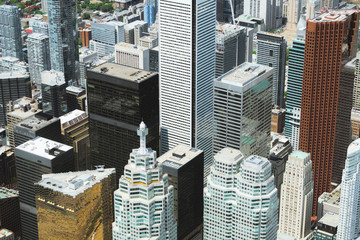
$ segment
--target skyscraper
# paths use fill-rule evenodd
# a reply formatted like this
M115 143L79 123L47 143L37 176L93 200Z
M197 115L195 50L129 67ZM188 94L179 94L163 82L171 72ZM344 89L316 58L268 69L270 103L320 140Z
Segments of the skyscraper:
M313 192L312 169L312 163L310 159L310 154L299 151L295 151L290 155L286 165L284 176L284 180L281 189L280 211L279 218L280 216L279 225L279 234L284 235L289 235L297 239L309 239L312 234L311 227L311 218L312 210Z
M148 27L155 23L157 13L158 9L158 0L145 0L144 3L145 4L144 9L144 22L145 20L148 24Z
M214 85L214 101L213 146L213 155L225 147L229 147L241 150L245 157L255 154L260 156L267 157L269 153L269 149L266 145L270 142L272 95L272 81L274 72L272 68L258 64L246 62L215 80Z
M285 38L282 36L278 36L272 35L262 32L257 33L257 63L268 66L274 68L273 83L273 103L280 108L284 108L285 104L284 99L285 75L286 57L286 52L287 46Z
M51 68L50 58L49 37L45 35L38 33L30 34L27 39L28 55L29 68L30 72L31 81L39 86L41 83L41 72L46 70L50 70Z
M146 238L149 239L164 239L175 240L177 235L177 224L174 215L174 187L168 183L168 175L162 173L162 168L158 166L156 152L150 148L146 148L146 137L149 131L143 121L136 132L140 138L140 148L132 150L128 164L124 167L124 172L119 181L120 188L114 192L115 206L115 221L113 224L113 240Z
M169 175L169 185L174 186L174 212L177 223L177 239L189 239L202 232L203 218L203 172L198 169L203 169L204 161L204 154L202 150L197 149L183 145L178 145L158 158L158 162L162 167L163 172Z
M210 240L227 239L236 239L240 240L255 239L271 240L276 239L279 201L277 195L277 191L271 171L271 164L267 159L253 155L245 159L239 150L228 148L224 148L214 156L214 163L211 167L211 172L208 178L208 184L204 191L204 239Z
M305 15L301 16L297 25L297 31L296 38L293 42L293 45L289 49L288 77L287 92L286 102L285 125L285 135L290 141L292 145L294 150L298 150L299 144L300 121L301 107L302 86L303 78L304 63L305 41L305 36L306 26Z
M136 130L139 122L144 121L148 122L149 135L147 139L147 145L155 150L159 149L159 100L158 75L159 74L112 63L105 63L88 71L87 85L89 120L89 127L91 151L91 166L102 165L109 167L113 167L117 169L117 178L120 178L122 171L127 163L128 153L138 145L138 138L136 134Z
M64 115L67 111L66 87L67 85L65 81L64 74L63 72L59 72L54 70L44 71L41 74L41 80L42 78L41 84L43 104L43 112L52 116L57 117Z
M352 106L354 110L359 111L360 111L360 53L358 53L356 59L354 63L355 65L356 70L355 73L354 85L353 96L353 106Z
M22 61L22 46L21 29L20 16L20 12L19 8L15 6L5 5L0 5L0 42L2 50L2 56L5 57L9 56L17 58Z
M16 237L22 236L21 235L20 213L19 196L19 192L15 190L2 187L0 189L0 216L1 228L5 228L10 229L15 233ZM0 234L0 239L2 239L1 236Z
M244 4L243 1L239 0L217 0L217 4L216 9L217 10L216 17L217 21L222 22L230 23L234 21L234 18L236 18L243 13L244 8Z
M42 179L35 184L35 195L37 211L37 217L39 233L39 240L56 239L68 240L79 239L111 239L112 234L113 208L113 194L116 180L114 168L106 169L99 166L97 170L89 170L77 172L68 172L42 175Z
M215 75L215 54L216 0L185 0L181 1L175 0L159 1L159 31L160 49L159 53L160 95L160 135L161 153L165 153L170 149L179 144L195 147L204 151L205 162L204 166L205 170L204 178L208 175L209 169L212 162L211 146L212 144L212 117L213 105L212 100L213 82Z
M307 22L302 93L299 150L310 153L312 158L314 179L314 198L313 215L316 215L316 208L317 198L324 192L330 190L331 182L340 183L341 177L341 172L345 165L346 153L346 149L350 140L350 123L354 74L354 70L345 64L355 56L357 48L357 38L359 13L355 10L332 10L331 12L327 12Z
M47 0L47 3L49 30L50 51L51 67L53 69L64 73L66 82L70 80L75 80L75 63L77 47L76 30L76 0Z
M341 240L352 239L357 239L360 235L359 236L360 212L360 146L360 139L353 141L348 148L346 161L344 170L343 171L341 186L340 211L339 214L339 222L337 234L337 239Z
M73 163L73 148L41 137L37 137L15 148L16 161L18 178L18 183L20 202L20 208L22 231L22 239L29 240L38 239L38 234L37 217L35 197L35 189L34 184L39 181L40 181L43 174L65 172L72 171L74 170Z
M300 0L289 0L288 5L288 11L287 22L287 26L291 27L295 27L298 22L299 22L299 18L301 17L302 7L302 1Z

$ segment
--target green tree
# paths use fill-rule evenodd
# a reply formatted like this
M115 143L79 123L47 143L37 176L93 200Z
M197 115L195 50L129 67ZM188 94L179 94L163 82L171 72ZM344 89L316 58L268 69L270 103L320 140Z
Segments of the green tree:
M90 19L90 14L86 12L84 14L83 12L82 18L85 19Z
M82 45L82 39L80 38L78 38L78 45Z

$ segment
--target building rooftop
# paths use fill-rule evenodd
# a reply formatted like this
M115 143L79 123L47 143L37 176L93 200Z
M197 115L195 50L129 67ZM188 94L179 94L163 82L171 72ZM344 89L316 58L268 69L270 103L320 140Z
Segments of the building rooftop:
M305 158L309 157L309 153L308 153L298 150L295 151L290 154L292 155L290 156L298 158L301 159L307 159Z
M0 187L0 199L15 197L18 197L19 196L19 192L13 189L9 189L4 187Z
M266 168L266 167L271 165L267 158L261 157L262 156L253 155L251 156L250 156L244 160L243 165L249 168L254 169L257 171L259 171Z
M243 155L239 150L227 147L222 149L217 153L216 153L214 157L217 161L231 164L243 158Z
M115 52L118 49L125 49L129 51L129 50L131 51L140 52L148 50L150 48L135 45L133 44L121 42L115 45Z
M336 228L338 225L339 219L339 215L331 212L329 212L325 214L319 221L319 223L329 226L334 227Z
M45 71L41 72L41 76L42 84L45 84L51 86L56 86L54 85L60 86L64 84L65 84L65 80L64 73L62 72L57 71L53 70L49 70L51 71Z
M39 33L33 33L29 35L28 38L36 39L38 40L42 40L50 37L47 37L49 36Z
M15 148L18 149L28 153L32 155L35 155L49 160L53 160L54 159L59 155L64 152L69 152L72 148L70 146L41 137L37 137L24 143Z
M338 187L331 192L330 193L326 192L320 195L319 200L323 200L323 203L326 203L332 205L339 206L340 204L341 189L341 185L338 186Z
M351 115L351 120L356 121L360 121L360 111L352 110Z
M259 76L271 70L273 68L262 65L256 63L252 63L246 62L231 70L229 71L225 74L219 77L216 81L219 81L233 85L242 87L248 84Z
M87 118L87 116L86 112L78 109L76 109L72 111L60 117L59 116L62 128L67 128L65 127L71 126L81 121L86 118Z
M135 21L125 25L124 28L126 30L130 30L136 28L134 27L140 24L142 25L145 24L147 25L147 22L146 22L142 20L137 20Z
M66 88L66 92L70 92L72 93L79 94L85 91L86 90L80 87L73 86L69 86Z
M111 168L105 169L100 167L96 170L90 170L75 172L60 173L52 174L48 174L42 175L42 180L35 184L51 190L57 192L70 196L74 198L80 194L84 193L86 190L91 188L95 185L99 183L104 179L115 173L115 168Z
M184 165L197 156L203 152L203 151L196 148L194 148L184 145L177 145L177 146L173 148L164 154L160 156L157 160L159 164L164 164L169 165L172 167L178 168ZM175 163L174 165L171 163Z
M350 9L340 9L334 10L336 9L330 9L332 10L328 10L328 12L323 13L320 15L314 18L309 20L309 22L326 22L345 21L348 17L349 15L354 13L357 12L358 12L358 10Z
M126 80L140 82L147 79L151 76L155 74L157 74L151 72L139 69L126 66L113 63L108 63L108 62L100 65L90 70L92 71L119 78Z
M13 117L23 119L28 118L36 114L37 113L41 112L41 110L37 108L37 104L35 100L31 98L27 97L23 97L21 98L16 100L8 104L12 104L13 108L13 111L7 113L7 115Z
M24 78L28 78L30 77L28 72L22 71L10 71L8 72L0 72L0 79L11 79Z
M55 117L51 117L48 115L43 114L46 116L38 115L36 115L26 119L15 125L18 127L22 128L26 128L31 129L35 131L43 128L59 120Z
M0 232L0 239L4 238L7 237L5 238L12 236L14 233L11 231L7 229L1 229Z
M359 152L360 154L360 138L358 139L357 139L350 144L347 150L348 155L349 154L352 154L356 152Z
M277 155L278 154L284 150L284 149L288 148L290 144L289 139L287 139L287 138L283 136L279 136L276 140L273 141L276 141L276 144L271 148L270 153L273 153Z

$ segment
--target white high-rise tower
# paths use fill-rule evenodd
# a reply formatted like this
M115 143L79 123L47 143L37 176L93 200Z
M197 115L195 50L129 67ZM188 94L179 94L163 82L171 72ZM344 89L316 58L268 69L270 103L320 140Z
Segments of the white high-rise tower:
M254 155L244 159L243 154L238 150L228 148L224 148L214 156L214 163L211 167L211 172L208 178L208 184L204 191L204 239L210 240L229 239L248 240L246 239L275 240L277 235L278 209L279 202L270 163L266 158Z
M208 175L209 169L212 162L212 118L213 104L212 99L213 83L215 75L215 52L216 48L215 44L216 22L216 0L159 0L159 37L160 57L159 62L160 84L160 116L161 138L161 153L164 153L179 144L195 147L204 151L205 162L204 165L205 170L204 177Z
M113 221L113 240L129 240L146 239L163 240L167 239L171 240L175 240L177 235L177 224L174 215L174 190L173 186L168 184L168 174L162 174L162 168L159 169L156 158L156 152L150 148L146 148L146 136L148 132L146 125L142 122L137 132L140 137L140 149L133 149L128 162L124 169L124 173L119 180L119 189L114 192L115 223Z
M343 171L341 186L340 211L339 209L339 221L337 235L336 239L341 240L350 240L359 238L360 203L360 139L357 139L349 145L347 153L347 158L345 163L345 167Z
M312 163L310 159L310 154L300 151L295 151L290 155L286 165L281 191L279 231L278 239L289 239L290 236L297 239L312 239L311 220L312 210L313 192L312 169Z

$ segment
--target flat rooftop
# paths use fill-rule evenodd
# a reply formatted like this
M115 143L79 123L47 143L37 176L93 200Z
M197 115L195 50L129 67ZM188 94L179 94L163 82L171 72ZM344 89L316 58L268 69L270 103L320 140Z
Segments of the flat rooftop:
M243 155L239 150L226 147L226 148L221 149L218 153L216 153L214 157L217 161L222 162L229 163L233 163L237 161L242 159L243 157Z
M101 168L97 170L89 170L76 172L72 172L52 174L48 174L42 175L42 180L35 184L54 191L62 193L62 194L70 196L74 198L80 194L84 193L88 189L92 188L92 187L116 172L115 168L111 168L105 169Z
M56 86L54 85L60 86L65 84L65 80L64 73L62 72L57 71L53 70L49 70L51 71L45 71L41 72L41 83L44 84L51 86Z
M345 21L349 16L350 15L356 12L358 12L358 10L350 9L329 9L328 12L323 13L320 15L308 21L313 22L328 22Z
M8 198L13 197L17 197L19 196L19 192L13 189L9 189L4 187L0 187L0 199Z
M326 192L320 195L319 199L323 199L323 203L326 203L332 205L338 206L340 205L341 189L341 185L338 186L338 187L331 192L330 193Z
M59 119L55 117L53 117L50 119L46 119L39 117L35 115L20 122L21 123L16 124L17 127L26 128L34 130L38 130L43 128L57 121Z
M177 146L173 148L164 154L157 158L158 163L161 164L167 161L173 162L180 165L184 165L203 152L203 151L196 148L194 148L184 145L177 145Z
M147 79L156 73L151 72L139 69L126 66L113 63L110 63L106 62L92 69L91 70L91 71L101 73L110 76L120 78L125 80L134 81L140 82Z
M352 110L351 115L351 120L356 121L360 121L360 111L358 111Z
M290 154L290 156L295 157L301 159L305 159L309 157L309 153L308 153L298 150L295 151Z
M29 73L28 73L24 71L10 71L12 72L8 71L10 72L1 72L0 75L0 79L9 79L26 78L30 78Z
M86 112L78 109L76 109L72 111L60 117L59 116L60 120L62 126L65 127L65 125L69 125L69 126L81 121L82 120L87 117L87 116Z
M357 139L350 144L348 148L347 153L350 154L357 152L359 152L360 154L360 138L358 139Z
M67 92L70 92L78 94L83 92L86 90L80 87L72 86L68 86L66 89Z
M333 227L337 227L338 225L339 219L339 215L331 212L329 212L325 214L319 221L319 223L321 223L325 225Z
M115 45L115 51L120 48L121 49L125 49L138 52L143 51L145 51L149 49L150 48L135 45L133 44L121 42Z
M216 81L218 81L233 85L242 87L251 82L251 81L256 79L263 74L271 70L273 68L262 65L256 63L252 63L246 62L231 70L217 79Z
M266 168L268 166L270 166L270 163L268 159L260 156L254 155L252 155L245 159L243 163L246 167L259 171Z
M49 38L48 36L40 33L33 33L29 35L28 38L40 40L43 40Z
M42 157L46 159L51 160L55 159L57 155L58 155L62 152L67 152L71 150L73 148L69 146L55 141L54 141L41 137L37 137L33 139L28 141L27 142L22 144L15 148L36 156ZM52 154L52 150L54 150L53 152Z
M124 28L126 30L134 29L135 27L136 26L140 24L146 24L147 26L147 22L141 20L137 20L135 21L125 25Z

